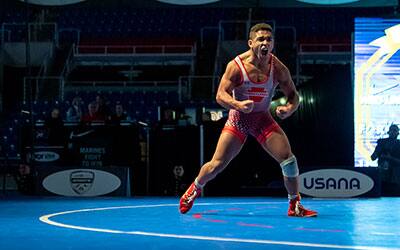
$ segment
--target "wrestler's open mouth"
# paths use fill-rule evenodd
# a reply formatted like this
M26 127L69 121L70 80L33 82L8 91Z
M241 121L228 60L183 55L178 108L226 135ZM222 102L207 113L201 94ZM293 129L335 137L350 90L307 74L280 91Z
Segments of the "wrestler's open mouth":
M264 55L264 56L268 54L268 48L266 47L262 47L261 50L262 55Z

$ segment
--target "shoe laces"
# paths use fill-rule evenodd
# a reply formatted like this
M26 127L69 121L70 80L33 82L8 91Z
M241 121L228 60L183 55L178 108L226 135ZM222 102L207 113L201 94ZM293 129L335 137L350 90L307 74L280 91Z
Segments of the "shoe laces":
M189 189L185 196L185 202L189 203L193 198L197 195L198 189L194 184L193 187L194 188Z
M304 208L300 202L298 200L295 205L295 213L298 214L303 214L305 209Z

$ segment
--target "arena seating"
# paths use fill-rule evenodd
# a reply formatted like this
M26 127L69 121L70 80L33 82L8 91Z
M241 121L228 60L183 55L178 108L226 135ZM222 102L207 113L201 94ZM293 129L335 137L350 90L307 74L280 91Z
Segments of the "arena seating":
M249 10L236 8L139 8L134 6L114 4L106 8L96 1L85 3L59 8L55 7L50 9L51 15L46 16L46 22L55 22L59 29L76 29L80 31L80 45L133 45L137 44L160 45L189 45L199 41L202 28L207 27L217 27L221 20L247 20L249 16ZM381 16L390 12L390 8L373 8L369 9L351 8L287 8L283 9L275 8L266 9L260 8L252 8L252 20L274 20L277 26L290 26L296 28L297 42L309 44L314 43L341 43L350 44L350 36L353 29L353 17L358 16ZM100 88L100 92L76 89L66 92L63 101L59 100L52 102L37 100L33 105L34 119L41 120L47 117L52 107L60 107L64 116L73 97L78 96L82 97L85 107L87 103L93 100L97 94L102 94L108 101L111 109L116 102L121 102L132 121L140 121L155 122L157 118L157 107L161 105L179 105L178 92L158 89L129 90L125 89L109 91ZM2 144L9 145L8 149L11 155L16 155L18 151L17 129L18 125L30 119L29 115L19 113L9 117L7 125L1 128ZM22 3L7 4L1 11L0 18L0 23L23 23L27 17ZM38 7L32 7L29 13L29 21L34 23L36 14L42 10ZM206 105L205 100L198 103L189 100L189 105ZM22 37L26 34L22 29L17 31L16 37ZM20 110L29 110L29 104L23 103ZM226 32L236 32L234 29ZM5 1L11 3L15 1Z

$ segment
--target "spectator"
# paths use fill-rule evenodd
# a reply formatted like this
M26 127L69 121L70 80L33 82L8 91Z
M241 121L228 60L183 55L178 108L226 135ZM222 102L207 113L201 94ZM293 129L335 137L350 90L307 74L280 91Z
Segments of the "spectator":
M35 193L35 183L33 174L29 165L23 163L19 164L17 175L16 173L15 177L18 189L19 192L26 195L31 195Z
M57 108L53 108L50 117L46 119L44 124L47 131L47 140L49 145L64 145L65 141L65 134L64 123L60 115L60 110Z
M106 101L104 97L100 95L97 95L95 101L97 106L97 110L96 111L98 116L101 117L102 117L103 120L107 119L111 114L109 107L107 105Z
M126 120L130 120L130 119L127 115L123 108L123 105L119 103L118 102L115 106L115 113L110 116L110 122L113 124L120 124L120 122Z
M397 138L399 134L399 126L392 124L389 128L388 134L388 138L383 138L378 140L376 148L371 156L371 160L375 160L378 159L378 165L381 177L383 194L391 194L394 192L400 193L400 142Z
M88 113L84 114L81 119L81 122L85 124L89 124L92 122L103 122L105 121L105 117L101 115L100 116L98 112L97 103L96 102L92 102L88 104Z
M66 114L66 120L69 122L79 122L81 119L83 112L82 110L81 99L80 97L74 97L72 101L71 106L68 110Z

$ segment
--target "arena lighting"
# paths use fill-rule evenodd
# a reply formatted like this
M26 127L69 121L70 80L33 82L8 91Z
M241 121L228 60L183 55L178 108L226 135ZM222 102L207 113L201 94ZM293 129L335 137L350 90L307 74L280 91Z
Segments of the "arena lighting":
M333 5L344 4L356 2L361 1L359 0L296 0L299 2L314 4L325 5Z
M220 1L221 0L157 0L157 1L170 4L183 5L197 5L213 3Z
M80 2L83 2L87 0L19 0L22 2L27 2L31 4L41 5L52 6L58 6L72 4Z

